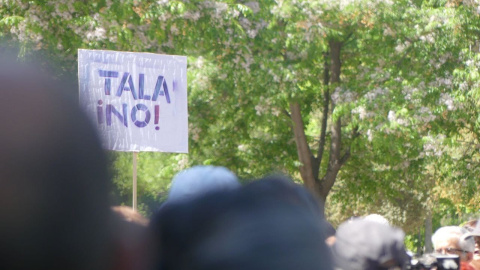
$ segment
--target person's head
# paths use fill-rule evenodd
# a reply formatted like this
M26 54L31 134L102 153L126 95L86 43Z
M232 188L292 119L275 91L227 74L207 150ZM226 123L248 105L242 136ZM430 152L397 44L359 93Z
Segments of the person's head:
M152 250L153 248L152 236L148 228L149 220L129 206L114 206L112 209L115 219L115 255L116 259L112 270L147 270L151 269L153 262Z
M157 230L161 248L160 252L161 262L157 269L168 270L199 270L204 269L217 270L292 270L331 269L330 254L324 242L323 228L317 215L313 215L307 203L297 192L294 187L282 181L268 180L264 179L249 183L238 189L210 193L192 200L169 204L159 212L160 216L152 225Z
M202 195L213 190L226 190L239 187L240 185L236 175L225 167L205 165L199 165L184 170L178 173L173 177L171 185L168 195L167 202L172 202L194 198L196 196Z
M469 233L473 238L475 242L475 247L471 263L476 269L480 269L480 222L476 219L468 221L463 227L469 232Z
M117 205L119 206L115 206L111 207L112 211L114 212L115 216L119 217L122 220L131 224L137 225L143 227L147 227L149 222L149 220L137 211L135 210L131 207L123 205Z
M251 190L252 197L256 192L260 196L263 194L270 194L266 199L272 199L276 200L280 198L289 201L294 204L301 205L313 215L318 218L324 219L323 210L323 203L314 197L312 193L302 185L300 185L294 182L288 176L280 174L271 174L259 180L249 183L246 189Z
M331 247L334 243L336 239L335 237L336 231L332 224L325 220L325 241L327 245Z
M47 75L43 74L37 66L20 65L12 61L0 59L0 121L2 125L0 136L0 261L1 269L105 269L108 263L110 236L109 231L110 213L108 197L109 191L109 178L105 156L95 131L81 111L77 102L66 97L65 92L76 91L75 87L52 79Z
M376 214L370 214L366 216L365 215L364 219L373 221L381 223L386 225L390 225L389 221L384 217L382 215Z
M440 228L433 234L432 238L432 242L434 249L436 253L454 255L459 255L461 262L469 262L472 258L472 254L474 250L474 243L473 238L468 235L468 231L462 227L456 226L445 226Z
M408 262L408 256L404 246L404 233L401 229L383 223L362 218L355 218L342 223L338 228L336 234L336 239L332 247L332 251L335 259L336 268L344 270L368 270L387 269L391 267L397 267L404 269Z

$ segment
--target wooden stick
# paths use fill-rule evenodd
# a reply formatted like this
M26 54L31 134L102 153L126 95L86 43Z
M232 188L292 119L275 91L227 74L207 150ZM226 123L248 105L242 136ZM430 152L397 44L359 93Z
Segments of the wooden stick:
M132 207L134 211L137 211L137 166L138 152L133 152L133 189L132 187L133 193L132 202L133 206Z

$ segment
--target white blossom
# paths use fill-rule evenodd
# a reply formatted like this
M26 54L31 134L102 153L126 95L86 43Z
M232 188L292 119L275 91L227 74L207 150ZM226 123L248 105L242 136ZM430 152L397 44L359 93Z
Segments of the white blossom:
M118 37L115 35L110 35L108 38L109 42L116 43L118 41Z
M463 82L459 84L459 89L463 91L469 90L468 89L468 84L467 82Z
M243 17L243 18L240 19L239 22L241 26L245 29L249 29L251 27L251 23L248 19Z
M173 38L170 36L167 42L166 42L161 45L167 47L171 48L174 48L173 42Z
M409 167L410 163L410 161L408 160L406 160L404 161L399 164L396 164L398 165L391 167L396 170L402 169L405 169Z
M211 9L215 8L215 2L207 0L208 1L201 1L200 4L201 5L206 9ZM169 0L165 0L163 1L167 1Z
M261 115L265 113L266 112L266 108L259 104L258 104L255 106L256 114L260 116Z
M179 30L175 24L173 24L170 28L170 32L175 35L177 35L179 32Z
M403 52L404 51L406 46L403 44L398 44L395 48L395 50L399 53Z
M238 146L238 150L242 152L245 152L248 148L246 145L242 144Z
M201 129L199 127L195 126L191 123L190 122L189 127L190 139L191 137L194 141L198 141L200 137L200 135Z
M380 96L386 95L388 90L385 88L378 87L368 92L363 96L369 101L372 101L378 97Z
M373 138L373 131L370 129L368 129L367 132L367 138L369 142L372 142Z
M340 87L337 87L331 95L331 98L334 103L338 103L337 102L339 99L340 91Z
M429 33L429 34L421 36L420 35L420 40L430 43L435 43L435 37L433 33Z
M192 19L190 20L196 21L201 17L200 12L197 11L192 13L186 12L188 13L189 13L189 14L185 16L188 19Z
M455 109L454 101L452 97L449 94L445 93L441 93L441 95L439 101L440 104L443 104L447 106L447 110L451 110L450 111Z
M407 126L409 125L409 121L406 119L402 118L398 118L397 121L398 124L403 126Z
M226 3L220 2L215 2L215 12L212 14L214 15L213 17L217 19L220 19L224 13L228 10L228 5Z
M384 30L383 35L388 36L395 36L395 33L391 28L387 26Z
M396 115L395 112L390 110L388 114L388 117L387 117L390 122L392 122L396 121L397 117L396 119Z
M274 116L278 117L279 116L281 112L278 108L274 107L271 111Z
M254 1L250 2L247 2L245 5L249 7L252 11L254 13L256 13L260 11L260 7L258 2Z
M177 163L177 166L179 170L182 170L187 168L188 166L188 155L183 156Z
M201 55L200 57L198 57L194 63L194 66L199 69L202 69L204 65L204 59Z
M92 31L88 31L86 32L86 36L87 40L99 40L106 39L106 30L102 27L97 27Z
M360 106L358 107L351 111L353 112L351 113L358 114L360 119L362 120L368 117L369 116L371 116L371 114L367 113L367 111L365 107L364 106Z
M221 80L226 80L227 78L227 74L223 73L221 74L217 77Z
M443 154L444 150L443 143L446 137L446 136L442 134L436 135L438 136L433 137L430 135L424 137L425 142L423 146L423 150L424 150L426 156L440 156Z
M298 55L290 51L287 51L286 54L286 58L289 60L295 60L299 57L296 56Z
M377 63L378 63L380 67L384 67L386 63L384 59L383 58L379 58L377 61Z
M249 38L253 38L252 39L256 37L257 33L257 30L255 29L249 29L251 30L247 30L247 36L248 34Z
M334 91L331 95L332 102L335 104L346 103L348 103L354 101L357 97L356 93L353 92L348 89L344 89L341 87L336 87Z
M240 15L240 12L239 11L235 9L235 10L232 11L232 15L235 19L236 18Z

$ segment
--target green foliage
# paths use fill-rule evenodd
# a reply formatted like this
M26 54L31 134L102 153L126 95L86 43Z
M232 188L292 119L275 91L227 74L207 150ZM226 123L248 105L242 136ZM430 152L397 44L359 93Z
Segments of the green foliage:
M406 239L410 249L423 244L423 220L427 211L432 211L434 226L463 221L475 214L480 204L479 188L480 88L480 23L477 4L454 5L452 1L280 1L120 1L32 1L20 0L0 2L0 49L23 58L48 59L57 65L47 66L60 76L75 76L77 48L154 52L188 56L190 154L186 155L158 153L139 153L138 191L141 210L148 216L164 199L171 177L181 169L200 164L223 165L234 171L246 182L272 172L284 172L300 182L299 161L291 127L290 102L300 103L309 146L314 150L318 147L325 93L334 105L328 109L328 126L336 119L342 119L342 154L349 148L351 156L338 175L327 202L327 216L336 225L350 216L377 212L412 235ZM132 153L111 153L115 204L131 204ZM324 66L330 62L331 41L342 44L340 82L325 83ZM324 157L320 164L320 175L326 172L331 134L328 129Z

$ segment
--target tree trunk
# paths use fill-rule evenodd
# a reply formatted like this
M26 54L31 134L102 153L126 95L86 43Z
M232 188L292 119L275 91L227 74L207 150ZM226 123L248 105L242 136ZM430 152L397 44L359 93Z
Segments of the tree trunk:
M427 215L425 221L425 253L429 253L433 252L433 244L431 238L433 234L432 215L431 211L429 210L427 210Z
M293 124L293 129L299 161L303 164L300 167L300 174L305 185L312 192L324 203L328 195L334 184L339 171L342 166L350 156L350 152L348 148L343 155L341 154L342 142L341 118L332 119L330 126L331 133L329 149L327 149L326 140L327 132L327 120L334 108L328 88L329 84L338 84L340 80L341 63L340 56L342 46L342 42L334 41L329 42L330 53L325 58L325 64L323 78L323 82L325 86L322 121L319 139L318 149L316 150L317 157L314 156L311 149L305 134L305 129L301 113L300 103L293 101L290 104L291 117ZM325 175L320 178L319 173L324 151L329 151L329 160L327 169ZM332 104L331 108L328 104Z
M295 140L297 147L297 152L299 160L302 164L299 169L300 169L300 174L305 185L309 190L313 191L317 189L316 185L316 181L312 167L312 160L313 156L310 149L305 133L304 123L302 118L300 106L298 102L292 102L290 105L291 117L293 124L293 128Z

